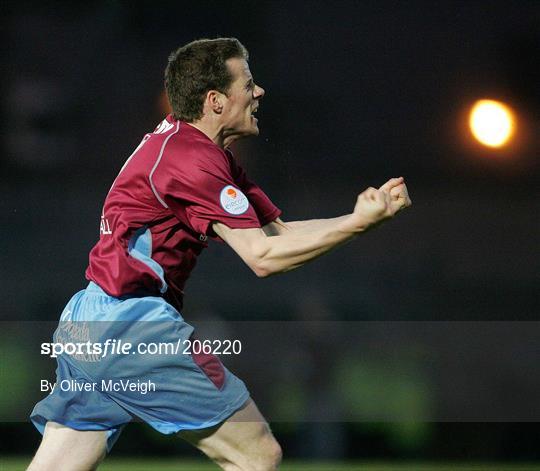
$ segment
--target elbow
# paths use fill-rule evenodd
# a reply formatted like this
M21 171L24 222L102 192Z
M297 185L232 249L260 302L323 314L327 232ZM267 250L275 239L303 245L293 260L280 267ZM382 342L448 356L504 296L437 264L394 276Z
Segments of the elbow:
M250 266L252 270L258 278L266 278L270 276L275 273L268 265L261 261L257 261Z
M266 278L270 276L276 272L274 268L271 260L268 256L268 246L260 244L253 247L251 251L247 260L245 260L247 264L258 278Z
M259 278L266 278L272 275L279 273L280 271L276 266L269 261L262 257L258 257L250 263L250 267L255 274Z
M267 272L269 271L264 271L256 269L253 270L253 271L258 278L263 279L268 277L273 273Z
M266 278L270 276L288 271L289 268L278 258L272 255L272 253L267 244L261 244L253 247L250 252L250 256L246 262L258 278Z
M284 266L280 264L275 263L271 263L263 260L252 266L251 268L258 278L266 278L273 275L285 273L297 267L294 266Z

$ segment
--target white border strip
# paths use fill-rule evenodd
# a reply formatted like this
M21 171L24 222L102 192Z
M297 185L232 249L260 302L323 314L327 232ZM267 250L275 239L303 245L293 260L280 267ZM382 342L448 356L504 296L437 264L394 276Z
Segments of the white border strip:
M152 180L152 177L156 169L159 164L164 152L165 147L169 140L172 136L179 132L180 120L177 123L177 129L166 137L162 145L160 152L156 161L149 175L149 179L152 191L161 205L168 209L169 207L159 195Z

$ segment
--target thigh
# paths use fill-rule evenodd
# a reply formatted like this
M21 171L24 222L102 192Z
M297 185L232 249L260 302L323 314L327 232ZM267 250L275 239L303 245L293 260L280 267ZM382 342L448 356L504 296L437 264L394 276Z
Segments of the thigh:
M276 469L281 459L281 449L272 434L268 424L251 398L243 407L225 421L217 426L201 430L180 432L181 437L199 449L225 469L251 470L260 469Z
M46 471L51 470L80 471L94 470L106 454L107 431L78 431L54 422L47 422L42 441L38 450L27 471Z

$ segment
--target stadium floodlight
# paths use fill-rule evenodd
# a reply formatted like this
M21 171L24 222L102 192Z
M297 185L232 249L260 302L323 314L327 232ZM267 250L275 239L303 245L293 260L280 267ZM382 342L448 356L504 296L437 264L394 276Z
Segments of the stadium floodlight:
M475 102L471 109L469 116L469 126L472 134L483 145L493 148L498 148L503 146L508 143L514 134L515 130L515 116L511 109L505 104L496 100L486 99L482 99Z

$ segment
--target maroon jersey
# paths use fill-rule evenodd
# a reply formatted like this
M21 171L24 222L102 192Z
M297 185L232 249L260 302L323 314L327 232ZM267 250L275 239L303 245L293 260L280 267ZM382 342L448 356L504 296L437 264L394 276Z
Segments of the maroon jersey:
M212 229L212 222L220 222L231 228L258 228L276 219L281 213L258 186L248 180L243 169L236 163L230 151L222 149L203 133L189 124L175 120L169 115L151 134L147 134L121 169L106 198L101 218L100 239L90 253L86 278L95 282L110 295L117 297L134 294L161 295L178 308L182 305L183 287L195 265L197 257L207 245L207 237L218 238Z

